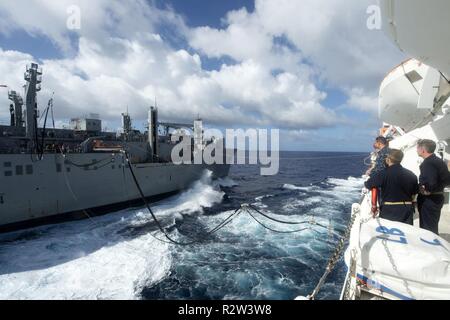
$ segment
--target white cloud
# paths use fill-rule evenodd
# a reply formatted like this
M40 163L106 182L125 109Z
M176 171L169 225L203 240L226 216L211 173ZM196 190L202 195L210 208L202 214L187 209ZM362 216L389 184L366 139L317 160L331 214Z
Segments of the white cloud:
M172 119L191 121L198 113L207 121L217 124L273 125L286 126L329 126L335 123L335 115L321 106L319 102L325 96L310 84L306 84L298 77L287 73L273 77L263 66L249 61L233 66L225 66L219 71L202 71L198 55L191 55L184 51L172 51L161 42L155 41L150 48L138 42L119 40L114 40L114 45L124 53L113 57L106 54L104 48L82 37L79 42L79 53L74 59L54 60L45 60L42 66L44 71L43 89L39 96L40 106L44 105L55 91L55 112L58 117L67 118L95 111L99 112L106 119L116 119L128 105L135 118L142 119L146 117L147 108L157 96L162 115ZM0 82L11 81L11 88L20 88L25 65L33 60L32 56L10 51L0 51L0 70L6 70L0 74ZM6 94L1 97L4 106L7 102ZM1 113L6 114L6 108Z
M193 29L190 38L192 47L198 48L210 57L220 57L224 55L230 56L238 60L261 58L261 56L270 52L272 45L272 36L268 35L252 14L249 14L245 8L240 10L231 12L226 20L229 25L226 30L219 30L206 26Z
M318 72L321 78L330 85L338 88L345 92L352 92L355 88L363 90L372 96L377 94L379 84L386 72L404 56L393 46L381 31L370 31L366 26L368 16L365 11L369 5L376 3L376 0L305 0L301 1L283 0L256 0L255 12L249 13L244 9L229 13L225 20L226 28L221 30L205 27L194 29L190 34L190 45L211 57L230 56L239 61L252 58L262 62L273 68L282 68L290 71L297 70L299 58L307 59L312 65L311 73ZM284 37L300 51L301 55L288 45L283 48L284 52L278 56L273 44L278 37Z
M161 10L149 4L144 0L120 1L100 0L88 0L16 0L12 1L1 1L0 6L0 27L0 32L7 34L17 29L25 31L33 35L45 35L66 52L78 49L72 40L75 36L86 37L107 45L111 36L119 38L136 38L140 36L145 36L149 33L154 33L161 23L175 27L182 32L185 26L181 18L169 10ZM71 15L67 9L74 5L80 8L81 20L81 28L77 30L68 30L67 21Z
M149 105L157 98L162 116L168 120L189 121L198 114L211 124L279 127L297 130L330 127L344 123L344 119L334 110L324 107L323 103L327 94L317 86L317 76L349 94L349 105L365 111L372 109L372 96L381 74L396 62L396 54L386 49L386 42L381 34L365 30L365 17L366 1L309 0L305 1L269 0L257 0L255 12L250 13L243 9L230 12L225 19L226 28L221 30L208 27L188 29L181 18L171 10L160 10L143 0L122 2L75 0L53 1L49 0L4 1L0 4L1 32L7 34L15 30L24 30L33 35L48 37L64 51L66 58L45 60L42 65L44 69L43 91L40 95L40 104L44 105L54 90L57 117L67 118L89 112L96 112L113 122L128 105L135 119L144 119ZM7 82L17 89L23 84L22 75L26 63L37 57L4 49L0 51L0 83ZM159 32L161 25L168 26L181 37L186 36L192 48L173 49ZM72 4L80 5L82 17L82 28L75 33L66 29L67 7ZM207 71L202 66L201 55L216 58L229 55L237 62L233 65L223 65L219 70ZM0 104L6 105L5 95L1 95ZM7 109L1 108L0 115L7 116ZM187 52L193 48L196 52Z
M349 93L349 98L347 104L348 107L361 111L368 112L369 114L376 115L378 114L378 96L374 96L366 93L363 89L359 88L353 88Z
M177 78L183 76L197 74L201 72L201 61L199 55L195 54L192 57L186 50L180 50L170 54L167 58L168 67L172 78Z

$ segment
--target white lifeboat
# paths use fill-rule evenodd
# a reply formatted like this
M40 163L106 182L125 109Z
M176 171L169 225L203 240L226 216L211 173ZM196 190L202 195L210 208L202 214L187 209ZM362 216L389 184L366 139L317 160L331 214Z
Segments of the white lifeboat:
M364 291L386 299L413 300L447 300L450 296L450 244L442 238L428 231L420 229L404 224L381 219L374 219L361 225L359 244L360 253L356 268L357 281ZM346 252L346 264L350 265L350 251Z
M433 0L432 2L421 0L381 0L380 2L383 20L383 29L402 51L433 67L447 75L450 75L450 41L448 41L448 30L450 30L450 20L448 17L450 10L450 1L446 0Z
M383 81L380 88L379 101L379 118L385 122L399 127L403 129L407 132L419 126L430 113L430 108L418 108L418 106L424 83L424 80L431 68L417 60L412 59L404 62L389 73Z

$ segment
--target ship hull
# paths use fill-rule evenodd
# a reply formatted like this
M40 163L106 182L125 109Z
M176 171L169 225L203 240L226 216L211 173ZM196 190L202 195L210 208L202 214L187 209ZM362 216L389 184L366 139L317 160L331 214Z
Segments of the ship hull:
M70 154L65 157L59 154L46 155L42 161L33 161L31 155L21 154L2 155L0 159L0 226L0 232L15 230L32 226L88 217L93 215L104 214L128 206L142 204L142 200L123 154ZM220 178L228 176L229 165L177 165L170 163L142 163L133 165L133 170L146 198L159 199L176 193L189 187L194 181L198 180L207 169L213 172L213 178Z

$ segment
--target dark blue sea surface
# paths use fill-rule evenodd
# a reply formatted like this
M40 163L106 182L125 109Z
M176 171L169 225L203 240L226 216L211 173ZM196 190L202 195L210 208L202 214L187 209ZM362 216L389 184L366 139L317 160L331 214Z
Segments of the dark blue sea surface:
M178 246L157 240L163 238L145 208L132 208L101 217L0 235L0 298L56 299L291 299L311 293L325 269L328 260L350 217L351 204L358 200L362 186L361 176L365 169L364 160L369 154L355 153L301 152L282 152L279 175L262 177L258 166L232 166L229 178L213 182L208 173L187 191L153 205L156 213L172 236L181 242L204 237L208 231L226 218L243 203L249 203L278 220L307 222L307 229L297 233L273 233L259 224L248 214L243 212L227 226L199 245ZM318 299L338 299L345 274L345 265L341 261L328 279L319 295ZM297 230L299 226L279 224L259 216L259 220L271 228L280 231Z

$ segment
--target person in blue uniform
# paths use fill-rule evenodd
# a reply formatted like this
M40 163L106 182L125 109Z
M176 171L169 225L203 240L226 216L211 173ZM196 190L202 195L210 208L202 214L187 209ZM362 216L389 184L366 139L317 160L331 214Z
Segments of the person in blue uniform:
M419 181L420 193L418 197L418 206L420 222L420 227L439 235L438 227L442 210L444 203L444 189L448 180L449 173L448 168L444 161L437 157L435 153L437 147L435 142L431 140L419 140L417 147L417 153L424 160L420 167L420 174Z
M377 152L377 157L373 166L367 171L366 175L371 176L385 169L386 167L386 163L385 161L387 156L389 152L389 144L388 140L384 137L380 136L376 138L376 139L373 146L374 148Z
M380 217L389 220L413 225L414 208L413 199L419 192L417 177L413 172L402 167L401 165L404 155L402 151L394 149L390 149L386 158L386 169L373 174L365 184L366 188L370 189L377 188L381 189Z

